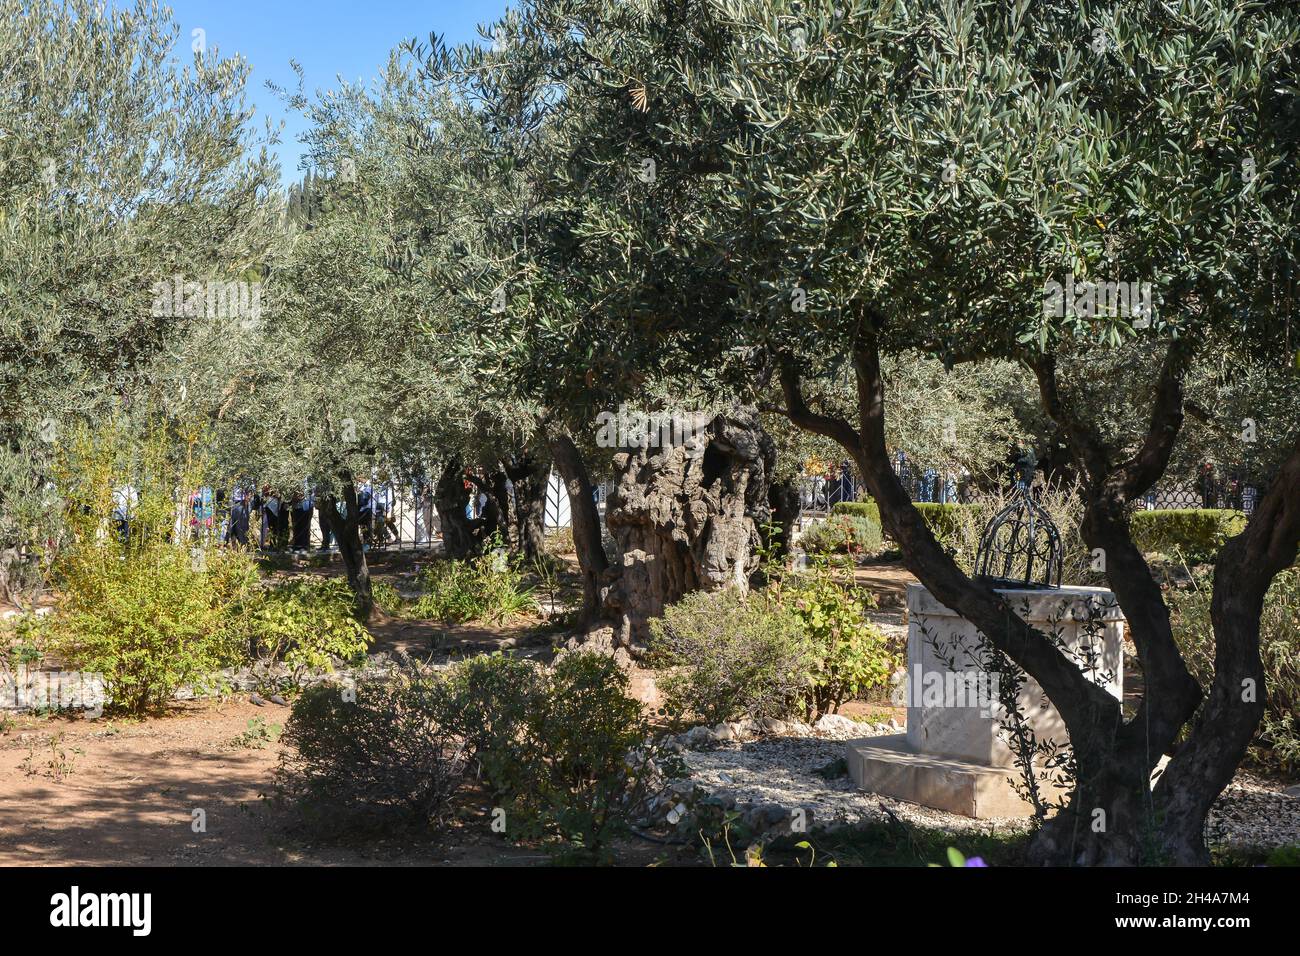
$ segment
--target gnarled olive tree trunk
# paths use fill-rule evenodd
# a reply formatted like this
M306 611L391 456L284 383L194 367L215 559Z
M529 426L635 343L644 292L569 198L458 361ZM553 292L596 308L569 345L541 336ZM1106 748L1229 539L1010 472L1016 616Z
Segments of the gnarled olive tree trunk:
M514 546L529 562L541 558L545 552L545 513L547 490L550 473L550 462L546 457L529 454L507 464L505 471L511 481L514 492Z
M445 462L434 488L434 500L440 521L444 556L454 559L464 559L474 555L476 544L466 513L469 494L465 484L463 459L454 457Z
M693 590L745 589L759 562L760 529L770 518L769 492L776 455L775 446L753 412L742 412L689 422L686 428L673 429L673 436L689 435L683 442L623 451L615 456L616 488L607 501L606 524L618 547L619 563L612 576L604 609L615 625L614 644L638 654L649 637L648 620L661 614L665 607Z

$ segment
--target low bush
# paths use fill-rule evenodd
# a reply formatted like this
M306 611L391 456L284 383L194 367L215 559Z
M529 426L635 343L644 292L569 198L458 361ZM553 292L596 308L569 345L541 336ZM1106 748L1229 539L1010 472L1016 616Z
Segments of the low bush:
M55 482L64 495L66 537L53 569L61 599L46 628L47 651L65 667L102 674L111 709L136 714L162 709L182 685L201 689L216 670L239 659L239 642L231 627L231 610L256 591L257 570L244 553L203 547L176 535L175 487L195 487L202 482L194 470L179 466L173 454L177 438L158 428L137 439L111 419L93 430L77 429L60 448ZM126 520L119 511L130 501Z
M651 662L663 672L658 682L671 709L708 722L748 717L800 717L811 720L836 711L844 702L885 686L902 661L902 648L893 646L880 629L865 618L871 597L838 577L828 563L820 560L807 572L774 574L765 590L743 597L731 591L688 595L652 623Z
M792 713L807 690L814 662L798 617L758 595L742 596L732 588L718 592L693 592L666 609L662 617L651 621L651 664L662 671L657 683L669 711L711 723L742 718L785 717Z
M239 642L232 632L231 609L242 601L248 576L256 573L248 559L240 553L214 552L198 565L189 551L164 541L143 542L124 555L114 541L80 542L64 548L57 570L62 601L49 623L47 650L66 667L102 674L112 710L138 714L161 709L181 686L204 687L215 671L240 659Z
M1300 569L1291 569L1277 575L1266 597L1260 621L1260 650L1265 674L1266 710L1248 755L1254 764L1287 772L1300 771L1300 592ZM1213 680L1215 665L1215 641L1210 613L1212 593L1208 573L1194 575L1192 587L1166 591L1175 638L1191 673L1207 692Z
M611 835L622 830L661 782L659 774L672 764L650 741L650 729L639 702L627 694L628 675L615 661L604 655L580 651L562 656L551 669L505 656L480 657L460 664L449 678L438 706L446 727L466 742L466 750L492 787L505 813L506 833L516 838L559 836L565 840L566 853L584 857L598 856Z
M660 783L649 767L666 764L666 757L650 743L651 732L640 702L628 695L629 675L610 657L594 653L570 653L542 676L542 693L534 698L525 720L526 757L512 789L512 804L517 808L532 809L568 842L567 855L597 858L610 837L625 830L629 817L637 812Z
M847 514L832 514L827 520L814 522L799 538L799 545L809 554L866 554L878 552L883 545L883 534L878 520Z
M413 663L382 679L359 682L354 689L322 684L307 689L296 699L281 739L285 746L278 775L282 793L293 800L306 822L315 828L327 831L379 829L393 823L422 827L443 823L465 768L463 743L440 721L440 705L445 695L440 677Z
M467 758L475 765L479 775L504 787L510 767L519 763L523 758L519 751L523 744L521 731L532 699L539 693L538 669L531 662L498 654L473 657L457 664L447 679L441 718L448 728L464 741Z
M801 704L806 717L811 720L823 714L836 712L844 702L886 685L894 672L902 663L901 648L892 646L882 631L866 618L866 610L875 605L870 593L853 586L851 579L841 580L828 563L818 563L807 572L787 575L773 583L771 598L775 605L793 614L802 628L811 663Z
M251 594L233 610L232 628L237 629L250 657L261 663L282 662L296 673L331 669L335 659L351 664L364 654L371 635L355 618L353 594L344 580L318 577L298 577Z
M407 610L406 602L393 584L389 581L372 579L371 587L374 603L385 612L394 616L404 616Z
M358 684L352 702L337 688L317 685L296 701L282 739L289 746L281 770L282 788L314 823L329 822L341 810L363 813L371 805L393 810L419 823L434 823L446 816L447 806L467 765L490 787L494 809L503 812L504 834L513 839L559 839L563 855L587 858L599 857L611 836L623 830L676 769L672 756L657 749L640 703L628 694L628 674L609 656L582 652L566 654L550 668L507 656L471 657L441 677L412 664L386 679Z
M1136 546L1144 552L1180 556L1194 564L1213 560L1228 538L1233 537L1244 529L1247 520L1244 513L1226 509L1162 509L1135 511L1130 518L1130 532Z
M468 560L438 560L427 567L421 574L422 595L412 605L410 613L415 617L453 623L472 621L500 623L536 607L533 591L524 584L524 576L518 559L509 557L502 552L493 552Z

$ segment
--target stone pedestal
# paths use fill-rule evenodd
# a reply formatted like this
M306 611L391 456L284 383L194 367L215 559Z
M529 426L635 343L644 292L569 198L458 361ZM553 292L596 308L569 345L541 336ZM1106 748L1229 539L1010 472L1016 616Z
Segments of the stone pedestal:
M848 742L847 760L852 778L862 789L977 818L1031 815L1032 809L1011 784L1024 776L1005 740L1007 723L1002 700L1006 677L988 667L988 651L974 626L937 601L921 584L911 584L907 593L909 624L907 676L904 701L908 709L907 733ZM1124 620L1111 591L1102 588L1064 587L1058 589L998 591L1011 609L1042 632L1056 635L1089 677L1122 700L1122 643ZM1019 711L1038 739L1068 744L1068 736L1060 716L1033 679L1027 677L1018 694ZM1039 782L1046 795L1053 795L1051 787Z

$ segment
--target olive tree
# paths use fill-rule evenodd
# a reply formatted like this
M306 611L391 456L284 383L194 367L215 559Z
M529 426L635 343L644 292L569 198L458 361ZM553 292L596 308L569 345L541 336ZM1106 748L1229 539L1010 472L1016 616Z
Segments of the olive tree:
M34 545L55 536L48 522L53 499L45 499L52 451L71 425L131 401L137 418L155 390L155 370L172 345L205 320L199 312L159 298L159 284L247 282L267 246L274 220L267 200L275 171L263 146L273 133L256 134L243 92L250 68L239 57L224 58L199 35L185 44L183 64L172 55L180 34L169 12L152 2L114 10L89 0L2 0L0 15L0 260L0 455L7 476L0 494L0 548L31 555Z
M1256 420L1277 452L1269 484L1244 532L1224 546L1215 570L1216 676L1207 698L1190 675L1173 639L1160 589L1128 530L1128 511L1166 471L1184 425L1188 375L1208 356L1223 352L1294 390L1295 117L1297 12L1255 3L924 2L816 3L536 3L523 8L564 87L555 119L555 188L570 191L568 234L607 258L585 285L594 300L633 306L585 310L564 334L610 345L588 369L587 387L597 392L647 368L691 360L710 381L767 362L792 423L833 440L854 460L913 573L1045 689L1069 728L1078 781L1070 802L1035 835L1032 857L1048 862L1204 862L1203 820L1240 760L1264 710L1258 615L1272 577L1295 560L1300 533L1300 456L1294 419ZM1119 702L1085 678L1051 640L1015 616L988 583L970 579L936 541L889 466L888 431L884 362L914 349L952 366L994 359L1015 361L1034 377L1040 406L1064 442L1082 483L1084 540L1099 553L1136 645L1146 685L1136 716L1125 720ZM1086 368L1105 353L1125 354L1116 381L1126 412L1099 422ZM808 382L837 361L852 368L855 401L845 414L815 404ZM1164 753L1173 757L1153 791L1149 776Z

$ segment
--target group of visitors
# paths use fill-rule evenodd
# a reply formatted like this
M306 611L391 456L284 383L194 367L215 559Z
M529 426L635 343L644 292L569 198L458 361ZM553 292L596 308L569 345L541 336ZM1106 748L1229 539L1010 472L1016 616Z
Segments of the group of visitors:
M313 549L313 517L316 512L317 494L308 482L290 495L263 484L259 490L251 482L239 481L229 491L205 485L193 489L185 495L182 513L176 530L196 540L206 540L233 547L249 548L251 531L259 550L290 550L299 554ZM401 540L396 517L396 496L392 483L366 480L357 487L357 508L364 547L381 547L391 540ZM415 508L415 544L432 544L436 528L431 486L416 481L411 487ZM129 483L113 489L112 527L123 540L128 539L139 502L138 490ZM334 534L328 522L317 516L318 550L327 552L334 544ZM347 504L341 500L336 503L340 516L346 518Z

